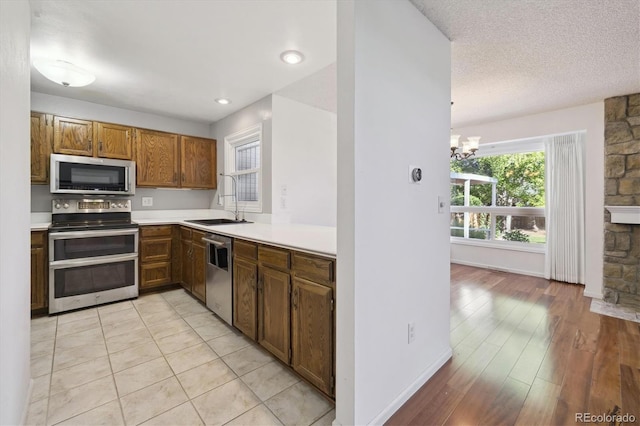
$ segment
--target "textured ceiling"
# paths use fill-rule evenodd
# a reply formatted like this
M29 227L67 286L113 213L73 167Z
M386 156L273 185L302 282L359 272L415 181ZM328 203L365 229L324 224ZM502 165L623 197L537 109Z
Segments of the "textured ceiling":
M32 18L31 58L42 57L69 61L96 74L96 83L84 88L65 88L47 80L32 67L32 91L73 98L118 107L205 122L213 122L259 99L318 71L336 61L336 1L244 0L158 0L150 1L60 0L49 1L31 0ZM281 51L295 48L305 54L307 60L295 67L283 63L279 58ZM233 103L224 107L213 101L219 97L229 97Z
M411 0L414 5L452 41L452 99L455 103L452 109L452 124L457 127L536 113L599 101L614 96L640 92L640 0Z

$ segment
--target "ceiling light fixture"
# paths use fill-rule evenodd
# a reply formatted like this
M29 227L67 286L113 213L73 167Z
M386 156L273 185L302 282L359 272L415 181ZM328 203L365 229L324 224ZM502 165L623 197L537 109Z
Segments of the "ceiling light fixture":
M470 157L475 155L475 153L479 148L479 141L481 137L477 136L472 137L468 137L466 141L462 143L462 153L456 152L459 148L459 141L460 135L453 135L452 133L450 141L451 158L458 160L468 159Z
M300 63L304 60L304 56L301 52L294 50L290 50L283 52L280 56L281 60L286 63L290 65L295 65Z
M95 81L96 77L89 72L71 63L62 60L40 59L36 59L33 63L34 67L46 78L58 84L68 87L82 87L90 84Z
M229 99L225 98L218 98L214 100L219 104L223 105L227 105L231 103L231 101Z

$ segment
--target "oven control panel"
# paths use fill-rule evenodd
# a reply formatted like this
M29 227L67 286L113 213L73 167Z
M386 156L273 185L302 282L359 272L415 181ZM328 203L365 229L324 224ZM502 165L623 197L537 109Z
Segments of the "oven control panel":
M131 212L131 199L106 198L104 199L56 199L52 200L52 214L67 213L93 213L116 212Z

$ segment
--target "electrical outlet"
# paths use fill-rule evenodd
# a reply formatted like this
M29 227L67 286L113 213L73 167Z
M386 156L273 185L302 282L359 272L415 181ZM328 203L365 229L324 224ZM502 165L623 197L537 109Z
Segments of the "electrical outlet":
M415 339L415 324L414 322L410 322L409 324L408 322L408 343L411 344Z
M286 196L281 196L280 201L280 206L282 210L286 210L287 208L287 200Z
M142 206L145 207L149 207L153 206L153 198L151 197L142 197Z

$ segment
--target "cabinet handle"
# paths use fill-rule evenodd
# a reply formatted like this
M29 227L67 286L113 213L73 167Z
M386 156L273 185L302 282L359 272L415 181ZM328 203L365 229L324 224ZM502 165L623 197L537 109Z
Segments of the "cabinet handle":
M262 294L263 290L263 278L261 275L258 280L258 289Z
M175 171L173 177L173 182L177 182L177 174Z
M296 309L297 309L298 301L298 289L295 289L293 295L293 308Z
M185 174L183 171L182 176L182 180L183 182L187 180L185 178Z
M99 152L102 152L103 148L103 142L101 141L99 141Z

